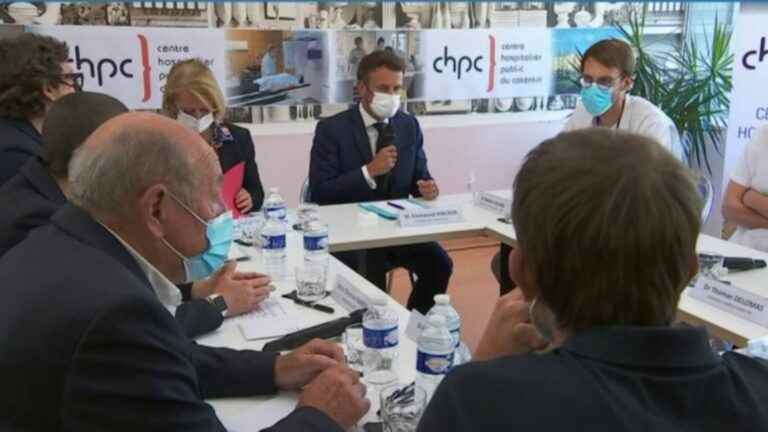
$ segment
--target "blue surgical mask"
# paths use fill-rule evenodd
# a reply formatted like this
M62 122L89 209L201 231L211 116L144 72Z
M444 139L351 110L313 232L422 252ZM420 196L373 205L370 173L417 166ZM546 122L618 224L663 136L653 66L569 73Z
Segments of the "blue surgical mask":
M581 95L582 102L589 113L596 117L601 115L608 111L613 104L613 97L612 88L607 88L594 84L582 88Z
M234 223L231 213L228 211L207 222L195 213L175 196L171 195L180 205L201 223L206 226L207 248L201 253L192 257L186 257L164 239L163 242L182 260L185 272L185 282L193 282L208 277L224 265L228 258L233 237Z

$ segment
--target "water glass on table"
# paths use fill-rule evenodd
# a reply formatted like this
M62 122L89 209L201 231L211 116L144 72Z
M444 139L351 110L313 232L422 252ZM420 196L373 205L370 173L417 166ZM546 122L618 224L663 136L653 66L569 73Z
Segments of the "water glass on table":
M351 368L359 372L363 372L363 355L365 351L365 347L363 339L363 325L358 323L359 324L353 324L347 327L344 333L343 338L346 353L347 365Z
M406 386L398 385L387 387L380 392L380 416L383 426L384 432L415 432L421 417L426 407L427 398L425 390L412 384Z
M315 302L323 299L326 295L327 266L309 264L305 263L296 267L295 273L297 288L297 295L298 299L309 302Z

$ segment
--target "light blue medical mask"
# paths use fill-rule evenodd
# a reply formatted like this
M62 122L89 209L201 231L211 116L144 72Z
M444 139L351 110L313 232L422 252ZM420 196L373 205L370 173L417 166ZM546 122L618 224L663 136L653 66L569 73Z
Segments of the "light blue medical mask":
M587 111L595 117L600 116L609 110L613 104L613 95L612 88L607 88L603 86L595 84L592 84L587 86L582 87L581 94L582 103L583 103Z
M201 223L206 226L207 248L201 253L193 257L186 257L163 238L163 242L182 260L185 272L185 282L192 282L206 278L223 266L227 261L233 237L234 223L231 212L228 211L207 222L199 216L180 200L171 194L170 196L182 207Z

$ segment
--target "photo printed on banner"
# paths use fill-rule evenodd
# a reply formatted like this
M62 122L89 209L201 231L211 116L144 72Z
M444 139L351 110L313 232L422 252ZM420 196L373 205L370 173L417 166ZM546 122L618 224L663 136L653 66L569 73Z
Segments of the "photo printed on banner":
M328 32L316 31L267 31L247 29L226 29L227 47L226 55L228 60L226 83L224 87L228 106L235 107L261 105L273 105L322 104L330 101L330 69Z

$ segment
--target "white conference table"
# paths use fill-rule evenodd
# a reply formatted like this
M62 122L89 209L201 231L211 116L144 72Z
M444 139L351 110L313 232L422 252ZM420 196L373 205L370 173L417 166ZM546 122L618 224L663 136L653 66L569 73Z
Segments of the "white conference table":
M228 430L237 432L256 431L272 425L290 412L297 402L297 392L281 392L277 395L242 398L213 399L206 401L213 406L219 418ZM238 349L261 349L269 339L247 341L238 326L244 317L235 317L224 321L220 329L196 339L198 343L210 346ZM389 306L398 313L400 334L399 353L396 366L400 383L408 383L414 381L416 358L416 344L404 335L410 314L403 306L387 296ZM288 235L288 251L283 277L272 281L276 289L270 296L292 305L290 300L284 299L280 296L297 288L293 274L296 265L303 260L303 251L300 234L293 232ZM328 280L329 289L334 286L337 275L341 275L362 292L370 297L385 294L364 278L332 257L330 257ZM295 305L299 312L300 327L307 327L348 315L349 312L328 297L319 303L331 306L336 310L333 315ZM260 250L237 246L251 260L238 262L238 270L246 271L267 272ZM376 421L374 416L378 408L374 406L360 424L369 421ZM371 399L372 404L376 401Z
M376 224L371 226L361 225L358 221L358 213L362 211L355 203L320 207L321 218L328 224L330 248L333 252L402 245L484 235L514 246L516 236L513 226L498 220L502 215L475 206L469 193L440 197L432 205L461 205L465 222L420 228L400 228L396 222L379 218ZM227 429L234 431L258 430L274 423L290 411L296 402L296 393L283 392L275 396L209 400ZM750 339L768 335L768 329L690 297L684 292L678 307L678 319L697 325L704 325L715 335L743 346ZM389 303L398 313L400 320L400 351L397 364L400 382L404 383L412 381L415 374L416 345L404 333L410 314L400 305L389 297ZM219 330L198 339L202 344L240 349L260 349L266 341L246 341L238 327L239 318L227 319ZM713 252L728 256L743 256L768 260L768 254L706 235L700 235L697 248L700 252ZM724 278L739 287L763 296L768 296L768 268L732 274ZM300 235L292 232L289 236L289 251L287 262L289 277L274 282L277 288L273 295L277 297L294 289L293 268L302 258ZM331 270L329 274L329 287L333 286L335 275L339 273L367 295L380 295L381 291L351 269L331 257ZM331 315L307 309L301 314L302 326L309 326L346 315L344 309L329 298L321 302L335 307L336 313ZM250 248L244 248L251 257L250 261L240 263L238 268L246 271L265 271L260 252ZM373 408L364 421L373 419Z
M411 244L419 242L444 240L482 235L490 237L509 245L514 245L516 238L514 227L498 220L502 215L474 205L470 193L442 196L429 204L438 206L449 205L460 205L463 211L466 222L421 228L400 228L396 222L379 218L378 223L372 226L363 226L357 223L357 214L362 211L355 203L320 207L321 218L328 223L330 247L333 252L370 248ZM743 346L750 339L768 335L768 329L690 297L684 292L679 303L678 318L688 323L707 326L712 334ZM702 252L714 252L726 256L742 256L768 260L768 254L741 246L721 239L703 234L699 237L697 249ZM736 286L768 298L768 268L731 274L725 278Z

